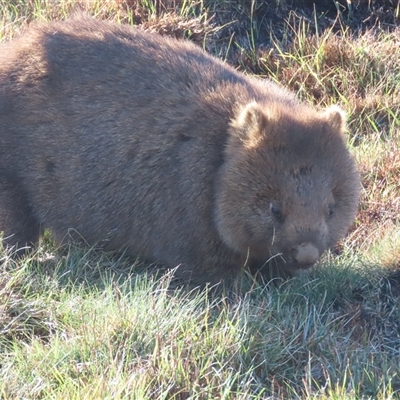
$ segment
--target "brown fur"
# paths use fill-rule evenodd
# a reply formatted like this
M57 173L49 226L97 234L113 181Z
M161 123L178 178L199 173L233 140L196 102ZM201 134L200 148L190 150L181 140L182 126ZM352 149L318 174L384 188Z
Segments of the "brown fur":
M346 149L343 135L345 125L343 113L335 107L319 112L295 99L293 95L269 81L246 77L187 42L165 38L130 28L81 16L65 22L38 25L14 41L0 46L0 228L9 247L36 244L43 229L49 228L60 243L68 232L77 232L91 245L101 245L112 250L125 249L130 253L177 268L178 276L199 283L233 279L246 263L255 271L264 266L265 273L277 268L288 273L314 264L324 250L334 245L346 232L354 217L357 208L359 179L353 160Z

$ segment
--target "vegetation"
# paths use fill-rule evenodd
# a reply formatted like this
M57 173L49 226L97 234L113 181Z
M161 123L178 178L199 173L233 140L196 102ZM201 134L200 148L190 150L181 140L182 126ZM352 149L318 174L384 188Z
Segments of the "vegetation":
M212 297L210 292L177 287L170 274L155 274L155 268L106 254L78 249L58 250L47 236L36 253L15 263L5 251L1 252L0 283L0 399L11 399L380 399L400 398L400 34L399 27L400 7L397 1L324 1L252 0L10 0L0 0L0 40L9 40L32 21L63 19L79 8L97 17L135 25L139 28L188 39L247 73L267 77L297 92L299 97L320 107L337 102L349 114L349 144L359 163L363 188L359 214L349 235L310 272L278 285L263 285L246 275L233 294Z

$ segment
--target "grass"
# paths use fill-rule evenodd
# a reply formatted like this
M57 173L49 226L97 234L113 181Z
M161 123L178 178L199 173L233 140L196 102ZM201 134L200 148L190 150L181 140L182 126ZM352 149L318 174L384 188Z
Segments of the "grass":
M387 397L399 389L398 368L398 339L393 331L398 328L398 313L391 302L389 282L381 277L379 268L368 272L367 267L353 257L334 264L328 259L312 276L299 277L280 286L267 288L257 285L250 291L236 298L210 297L206 291L169 290L170 275L166 274L157 280L152 275L115 273L118 263L112 263L103 255L97 257L87 253L86 257L71 257L39 262L39 256L18 265L10 265L3 275L7 282L0 292L4 310L1 346L3 355L0 372L2 398L78 398L237 398L313 398L317 394L323 398L348 398L363 393L377 399L383 392Z
M291 9L291 1L186 0L98 1L80 2L80 6L96 17L137 25L141 28L191 40L245 72L269 78L295 91L299 97L320 107L338 102L349 114L349 144L359 163L363 187L359 214L351 231L338 247L326 255L312 272L275 286L264 286L245 275L241 286L233 293L216 297L210 292L170 287L171 274L156 274L153 267L106 254L72 248L65 252L58 251L47 237L36 253L18 262L13 261L5 251L1 252L0 281L0 399L391 399L400 398L400 53L399 8L394 2L364 5L360 2L347 2L348 8L336 4L340 13L328 2L320 2L318 7ZM66 18L79 4L73 0L0 1L0 39L9 40L33 20L53 20ZM378 17L380 24L372 24Z

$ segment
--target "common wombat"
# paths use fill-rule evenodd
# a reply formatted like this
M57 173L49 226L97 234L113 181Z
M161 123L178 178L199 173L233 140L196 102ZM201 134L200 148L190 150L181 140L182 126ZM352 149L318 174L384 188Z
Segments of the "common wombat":
M242 75L190 43L143 32L133 28L79 16L65 22L37 25L15 40L0 46L0 225L6 246L36 244L43 229L49 228L58 242L62 242L70 231L77 232L89 245L101 245L110 250L126 249L128 253L177 268L177 276L199 284L233 279L245 264L254 270L291 272L312 266L324 251L345 234L354 217L357 208L359 179L355 164L344 144L345 116L336 106L321 112L297 101L293 95L272 82Z

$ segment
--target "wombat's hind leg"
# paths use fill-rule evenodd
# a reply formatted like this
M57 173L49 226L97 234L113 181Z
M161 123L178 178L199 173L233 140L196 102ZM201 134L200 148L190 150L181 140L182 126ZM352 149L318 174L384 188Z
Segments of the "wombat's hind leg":
M22 190L17 186L10 188L10 185L0 184L0 231L2 234L2 246L12 251L13 256L22 256L36 245L39 239L40 233L40 225L34 216L31 208Z

